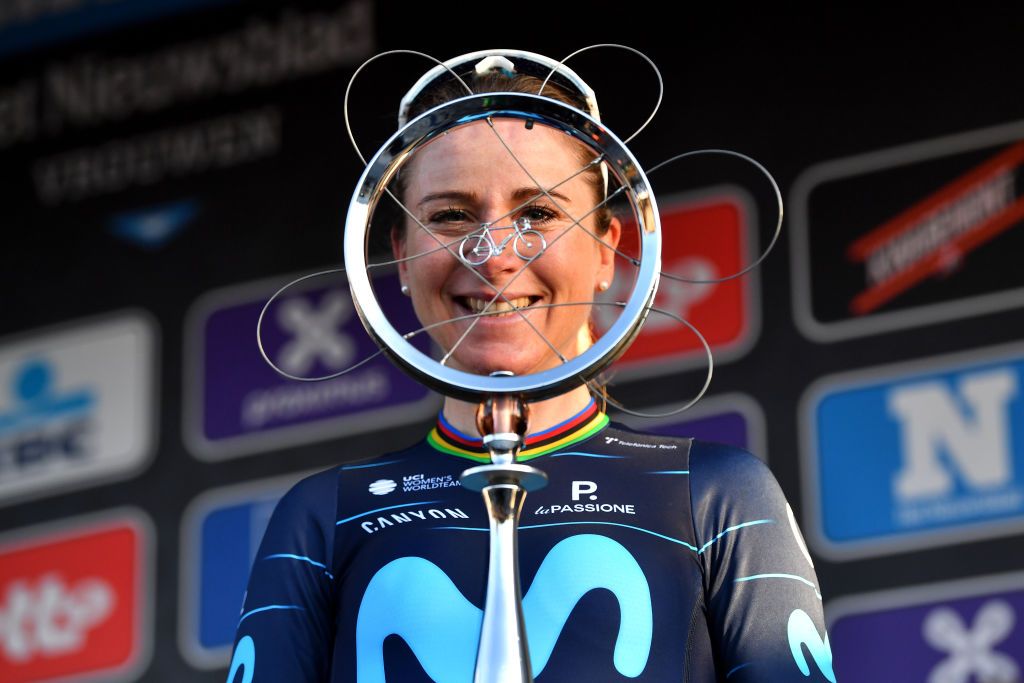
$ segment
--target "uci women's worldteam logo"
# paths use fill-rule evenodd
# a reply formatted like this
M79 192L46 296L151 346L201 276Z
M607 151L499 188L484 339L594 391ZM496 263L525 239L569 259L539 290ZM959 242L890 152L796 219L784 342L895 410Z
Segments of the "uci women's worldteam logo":
M29 334L0 345L0 505L31 497L50 495L62 489L83 487L102 481L129 476L145 466L153 451L155 414L154 329L148 317L137 313L125 313L96 322L78 323L56 331Z
M1024 528L1024 346L1015 345L823 378L803 398L803 458L807 469L805 496L812 517L807 527L822 554L838 558L861 557L937 545L958 540L1013 533Z

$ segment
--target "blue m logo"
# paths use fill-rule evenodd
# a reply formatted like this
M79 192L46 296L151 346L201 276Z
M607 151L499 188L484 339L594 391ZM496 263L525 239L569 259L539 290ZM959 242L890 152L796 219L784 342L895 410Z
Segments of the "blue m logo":
M436 565L420 557L403 557L383 566L368 583L357 617L357 680L361 683L385 683L383 642L392 633L404 639L426 672L436 683L464 683L472 680L483 612L466 599L446 574ZM560 541L545 558L523 600L523 606L534 674L539 675L547 664L559 635L578 601L593 588L606 588L619 602L621 619L613 656L615 668L624 676L635 677L644 671L650 652L653 626L651 597L648 582L636 560L620 543L601 535L582 534Z

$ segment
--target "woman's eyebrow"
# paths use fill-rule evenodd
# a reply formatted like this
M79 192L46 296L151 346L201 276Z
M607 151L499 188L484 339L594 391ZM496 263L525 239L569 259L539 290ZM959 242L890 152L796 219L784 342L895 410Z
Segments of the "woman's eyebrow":
M419 207L429 202L441 199L452 201L452 200L467 203L475 201L476 197L475 193L469 192L451 190L428 194L421 198L417 205Z
M566 204L571 204L572 202L570 198L556 190L547 190L546 193L535 185L520 187L512 193L512 199L518 202L522 202L542 198L548 194Z
M471 203L477 201L477 195L472 192L450 190L427 194L418 201L416 206L419 207L432 201L441 200L453 201L465 203ZM512 192L511 199L521 203L544 197L544 192L537 187L531 185L520 187ZM547 193L564 203L571 204L572 200L564 194L556 190L548 190Z

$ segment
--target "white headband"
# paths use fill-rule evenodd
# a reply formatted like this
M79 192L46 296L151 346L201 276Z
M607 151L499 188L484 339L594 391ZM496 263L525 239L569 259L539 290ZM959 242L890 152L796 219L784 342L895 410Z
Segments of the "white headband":
M468 53L448 60L425 73L402 98L398 117L399 127L406 125L410 118L410 111L414 100L438 80L446 76L451 77L452 72L461 76L460 69L474 63L476 73L483 74L496 69L509 75L515 73L529 75L544 80L550 76L560 86L569 89L581 98L586 105L584 111L594 119L600 122L600 115L594 91L573 70L561 63L543 55L520 50L492 49Z

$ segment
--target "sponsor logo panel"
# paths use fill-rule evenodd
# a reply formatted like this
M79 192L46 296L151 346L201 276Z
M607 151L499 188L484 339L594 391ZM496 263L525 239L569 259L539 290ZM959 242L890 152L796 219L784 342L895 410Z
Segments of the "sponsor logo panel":
M275 280L218 290L201 299L192 310L187 335L185 438L195 455L205 459L222 459L424 419L435 412L438 401L426 388L406 376L381 355L346 374L325 381L298 382L280 376L262 359L254 337L262 306L285 281ZM287 373L305 378L335 374L378 352L378 348L366 334L354 308L346 283L339 275L327 286L323 277L289 288L268 310L263 323L263 343L268 356ZM383 308L403 312L405 317L392 321L398 329L419 327L407 299L400 294L397 275L389 274L374 283ZM416 337L426 350L427 334Z
M155 435L155 331L148 317L139 313L122 313L97 322L76 323L54 331L32 332L0 344L0 505L131 476L145 466L152 454Z
M89 678L113 682L133 679L148 662L151 624L148 601L151 593L151 525L141 512L130 510L76 522L14 532L17 538L0 540L0 664L0 680L11 683Z
M738 187L724 186L695 194L659 200L663 239L662 268L665 273L695 280L717 279L737 272L750 263L756 250L756 212L749 196ZM715 353L716 361L734 359L747 353L759 330L759 312L757 308L757 273L719 283L679 282L665 277L661 279L654 306L679 316L693 324L705 337ZM652 313L647 319L640 335L623 357L614 366L618 377L625 379L660 374L670 370L706 363L704 350L698 338L682 324L664 315ZM620 275L601 299L605 301L622 301L629 296L632 280ZM613 323L619 309L609 306L600 306L594 311L599 325L606 327ZM627 226L618 250L628 254L636 253L635 232Z
M1016 532L1024 527L1024 347L1016 345L824 378L805 395L801 412L807 508L812 516L808 527L823 554L838 558L868 556Z
M532 511L536 515L574 513L610 513L630 515L636 515L636 505L632 503L612 502L599 500L598 487L597 482L585 480L572 480L569 490L569 497L572 502L564 503L557 503L539 506Z
M227 666L252 564L274 508L287 490L308 473L302 473L204 492L190 504L183 521L181 544L182 551L179 638L179 645L185 658L194 666L205 669Z
M876 680L968 682L975 681L1018 681L1024 676L1024 573L1016 573L847 597L831 602L825 611L832 621L830 628L838 680L866 681Z
M358 515L363 520L358 522L361 529L367 534L371 534L403 524L419 522L430 522L450 519L457 520L470 518L468 514L458 507L423 507L411 509L403 505L387 509L374 516ZM436 503L440 501L425 501L424 505Z
M1024 121L824 163L809 169L797 180L790 203L794 211L792 243L794 308L798 326L811 340L832 341L1022 306L1024 299L1024 276L1011 260L1024 246L1024 234L1018 229L1024 222Z

